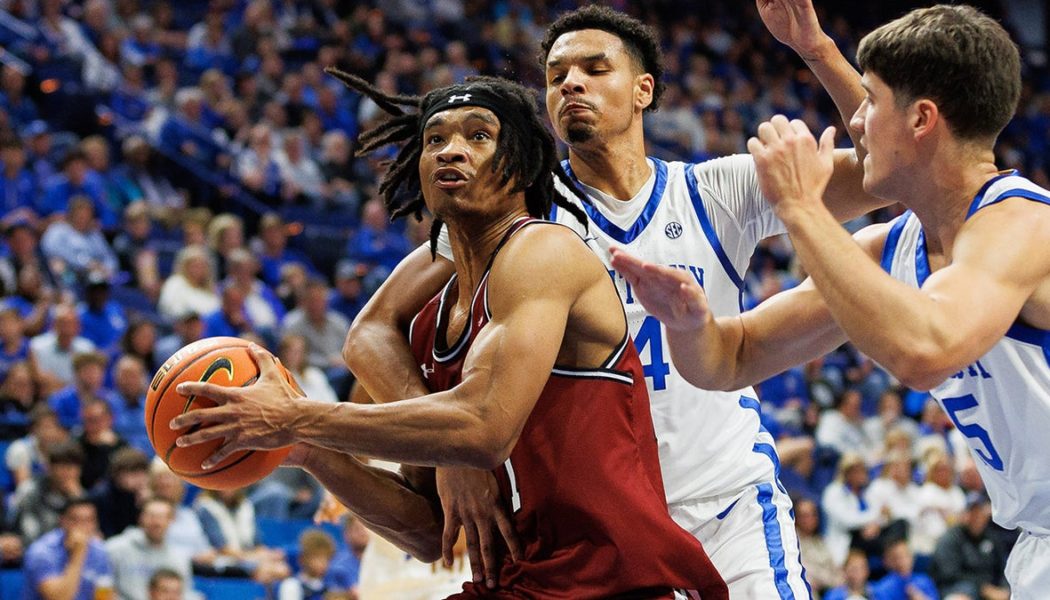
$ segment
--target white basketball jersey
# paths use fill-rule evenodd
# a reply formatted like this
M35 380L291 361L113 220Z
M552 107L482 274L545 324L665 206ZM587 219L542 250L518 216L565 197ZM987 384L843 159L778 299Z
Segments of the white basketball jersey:
M1039 330L1018 322L985 355L931 391L959 430L966 438L992 502L994 521L1007 528L1021 527L1037 534L1050 534L1050 380L1050 331ZM920 288L930 274L924 234L917 217L909 211L893 223L883 251L881 266L896 279ZM970 206L967 219L978 210L1008 198L1021 197L1050 205L1050 193L1012 171L992 179L977 195Z
M645 203L632 222L617 226L610 204L621 201L590 193L592 206L579 204L589 217L587 230L570 212L555 206L550 218L576 230L607 266L625 305L631 335L638 350L646 376L668 503L737 493L747 485L772 479L777 458L768 434L761 440L757 396L751 387L732 392L707 391L696 388L683 379L671 361L663 325L637 302L624 278L611 268L610 246L619 246L643 260L687 270L705 290L715 317L741 314L742 278L759 239L779 232L782 227L759 192L752 159L744 154L694 165L651 159L655 180L629 203ZM574 199L560 183L558 191ZM564 165L571 175L567 160Z

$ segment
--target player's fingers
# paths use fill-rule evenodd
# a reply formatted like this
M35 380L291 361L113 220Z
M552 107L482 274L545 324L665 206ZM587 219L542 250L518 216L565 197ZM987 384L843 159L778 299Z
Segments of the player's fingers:
M472 573L472 581L475 583L481 583L484 579L484 573L480 550L480 544L476 527L471 523L464 523L463 528L467 543L467 551Z
M231 400L236 397L238 392L237 388L226 387L204 382L182 382L177 387L177 392L182 395L188 398L191 396L202 396L210 399L221 405Z
M275 356L255 343L249 344L249 351L256 363L260 373L260 379L272 374L277 374L277 365Z
M196 431L179 436L176 440L176 446L181 447L187 447L207 442L216 439L224 438L231 433L235 426L231 424L229 425L217 425L202 428Z
M798 119L792 119L789 124L792 131L797 135L804 138L811 137L809 128L802 120Z
M442 536L442 555L444 566L451 568L455 559L454 551L454 547L459 535L461 527L459 518L453 513L446 512Z
M757 166L764 157L765 147L762 141L755 137L750 137L748 140L746 145L749 152L755 160Z
M792 128L790 122L787 117L781 114L777 114L770 119L770 123L778 135L778 136L782 138L795 136L795 132Z
M494 588L498 573L498 569L499 565L497 561L496 545L493 539L491 524L485 523L478 528L479 540L479 545L482 558L486 586L490 588Z
M173 418L169 423L169 427L173 430L179 430L206 423L225 423L229 418L225 411L218 407L214 408L194 409Z
M651 277L656 279L661 282L676 287L681 283L689 284L692 280L690 274L683 269L650 263L644 265L644 272Z
M236 443L230 442L224 444L214 453L202 462L202 469L209 470L222 463L227 458L240 449Z
M765 121L758 126L757 131L757 138L767 144L780 140L780 136L776 128L771 121Z
M524 559L524 554L512 522L503 511L497 511L495 516L498 527L514 561L518 561Z
M820 137L818 150L820 155L824 157L830 156L834 151L834 141L836 130L835 126L828 126L823 132Z

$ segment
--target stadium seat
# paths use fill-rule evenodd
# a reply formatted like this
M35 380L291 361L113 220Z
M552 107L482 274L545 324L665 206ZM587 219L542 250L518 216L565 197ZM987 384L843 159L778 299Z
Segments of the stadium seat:
M194 588L206 599L251 600L261 600L268 597L266 586L247 579L227 578L193 577Z
M17 569L0 570L0 598L7 599L9 598L14 599L21 598L24 585L24 578L22 572Z

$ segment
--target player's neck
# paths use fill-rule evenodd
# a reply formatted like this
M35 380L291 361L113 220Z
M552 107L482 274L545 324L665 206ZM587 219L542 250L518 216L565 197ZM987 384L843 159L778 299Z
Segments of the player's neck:
M646 156L644 142L639 136L629 136L621 141L584 148L570 148L569 159L573 171L579 181L614 198L625 201L632 199L650 178L652 171Z
M449 240L452 250L457 278L458 303L469 303L485 271L494 252L513 223L528 214L523 210L514 211L496 219L487 218L483 220L464 220L448 224Z
M986 183L999 172L994 163L994 155L989 151L986 155L948 156L932 160L926 177L917 179L920 183L910 188L907 197L902 199L903 203L915 212L924 230L928 254L941 255L950 261L950 253L955 238L965 221L971 203L976 195Z

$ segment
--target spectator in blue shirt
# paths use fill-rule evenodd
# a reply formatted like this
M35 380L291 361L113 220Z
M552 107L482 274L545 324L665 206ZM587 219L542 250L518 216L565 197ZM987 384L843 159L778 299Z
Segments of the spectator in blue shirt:
M350 260L345 258L337 264L335 275L335 286L330 295L329 302L329 308L340 313L351 323L368 299L365 293L363 282L369 271L368 265Z
M39 186L48 181L57 174L54 164L54 158L52 154L52 139L50 130L46 122L42 120L35 120L26 126L22 133L22 138L27 148L27 161L34 178Z
M16 307L6 302L0 306L0 384L6 379L8 372L14 364L31 361L29 339L25 334L25 330L20 313Z
M124 308L121 304L111 299L110 279L97 271L88 274L84 294L85 300L78 308L78 313L81 323L81 335L91 341L100 350L107 353L115 350L128 324Z
M100 178L92 176L86 156L78 147L64 155L61 165L62 172L43 183L46 191L40 202L39 213L45 217L68 211L73 198L84 196L91 200L96 215L104 229L110 229L118 225L117 215L105 201L104 190Z
M23 143L14 135L0 139L0 220L7 223L19 220L32 222L37 219L36 206L38 188L31 172L26 166L27 157Z
M823 596L823 600L851 600L855 599L876 600L906 600L908 596L888 596L882 591L876 589L869 581L870 571L866 555L861 550L850 550L844 568L846 583L830 590Z
M69 203L69 208L64 218L51 224L44 233L40 243L42 249L56 275L68 287L79 281L85 281L89 273L98 272L107 277L117 274L119 265L116 255L104 237L95 220L94 206L90 199L82 196L74 196Z
M34 103L25 93L26 74L15 64L5 64L0 72L0 108L8 114L10 119L16 127L22 128L38 118L38 112Z
M308 256L301 252L287 247L288 233L284 220L276 213L267 213L262 216L259 223L259 231L258 238L252 244L252 249L258 256L261 267L261 279L272 288L276 288L281 282L280 274L282 265L293 263L302 264L308 273L316 273L316 269Z
M350 237L347 246L347 255L351 258L377 266L383 267L389 273L409 253L410 247L404 236L390 227L389 215L381 200L376 197L364 204L361 228Z
M169 152L182 155L202 165L209 167L219 166L229 167L229 157L225 155L212 137L202 118L203 108L203 94L199 88L184 88L175 93L176 114L170 116L161 128L160 137L161 146Z
M149 381L145 365L140 358L126 354L117 359L114 371L115 401L112 406L114 431L128 443L148 456L153 457L154 451L147 433L145 423L145 397Z
M106 400L112 407L116 403L114 394L103 386L107 360L104 354L92 351L78 353L72 358L73 370L73 384L58 391L48 399L48 404L58 415L60 424L67 429L73 429L81 425L81 407L83 402L91 398Z
M96 590L101 587L112 587L112 575L107 555L98 534L98 522L95 507L87 498L79 497L67 501L61 512L59 527L45 534L28 547L23 569L27 586L23 595L24 600L40 600L63 597L73 600L92 600L96 597ZM74 595L68 595L74 589Z
M369 540L370 533L357 518L348 514L343 524L343 534L345 546L338 550L331 560L329 571L329 575L334 586L344 589L352 589L356 587L359 580L360 562Z
M226 336L239 337L245 333L253 331L252 323L245 309L245 295L240 287L228 284L222 289L220 309L204 317L204 337Z
M912 600L939 600L940 596L937 587L931 578L925 574L914 572L914 557L905 539L900 539L887 544L884 553L884 564L890 573L873 585L877 593L887 598L896 598Z

